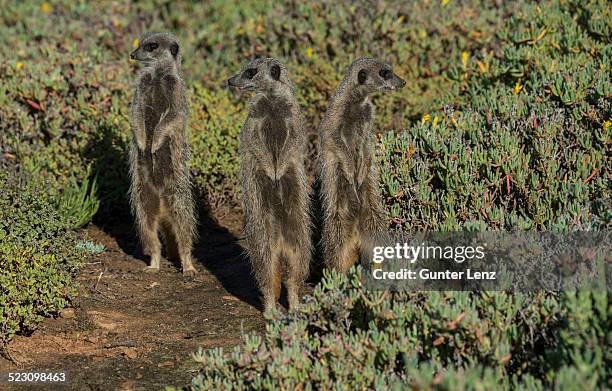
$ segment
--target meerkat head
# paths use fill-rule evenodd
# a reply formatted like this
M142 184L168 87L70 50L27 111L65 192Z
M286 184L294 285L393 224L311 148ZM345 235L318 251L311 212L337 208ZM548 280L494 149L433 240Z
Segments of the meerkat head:
M391 66L386 63L373 58L364 57L353 62L346 73L346 77L350 79L351 84L355 86L364 93L367 94L381 90L394 90L403 88L406 82L394 73Z
M227 82L228 86L241 90L246 90L264 92L276 90L280 88L287 87L291 88L291 83L288 77L287 71L281 62L273 58L260 58L251 61L244 65L239 73L229 78Z
M152 66L159 62L168 61L173 61L180 64L179 41L172 33L154 33L145 33L139 41L139 47L130 54L130 58L138 61L148 66Z

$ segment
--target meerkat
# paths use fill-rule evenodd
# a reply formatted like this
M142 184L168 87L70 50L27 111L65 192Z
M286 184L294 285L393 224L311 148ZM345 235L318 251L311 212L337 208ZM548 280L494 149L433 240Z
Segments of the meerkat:
M325 115L319 127L320 147L317 166L323 209L322 243L325 263L327 267L344 273L359 260L359 255L366 241L371 240L381 234L386 227L385 220L385 213L378 187L378 172L375 162L373 121L374 107L369 98L372 93L383 90L395 90L403 87L406 82L394 73L390 65L372 58L362 58L353 62L346 71L345 76L330 101Z
M188 118L188 108L184 84L180 74L180 46L176 37L169 33L147 33L140 39L138 48L130 54L130 58L144 65L137 78L134 97L129 109L132 138L129 155L131 183L130 199L144 253L151 258L150 264L144 271L153 272L159 271L161 259L161 243L159 237L161 232L169 255L179 256L184 276L190 276L196 273L192 257L192 248L196 225L190 175L188 167L189 149L185 139L185 131Z
M274 308L280 296L282 276L285 277L289 308L294 309L299 305L299 289L308 274L311 254L309 207L309 190L305 169L305 152L307 145L307 135L303 128L303 118L285 67L278 60L271 58L261 58L252 61L243 66L240 72L227 81L231 89L254 91L248 116L240 134L240 177L245 217L244 232L246 247L258 285L263 295L264 308L266 312Z

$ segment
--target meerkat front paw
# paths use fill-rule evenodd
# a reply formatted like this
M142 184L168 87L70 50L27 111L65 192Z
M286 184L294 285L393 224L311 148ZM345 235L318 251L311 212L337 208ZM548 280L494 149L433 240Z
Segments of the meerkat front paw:
M144 135L143 137L137 138L136 137L136 141L137 147L140 153L144 153L146 149L146 141Z
M155 139L154 138L151 148L151 154L154 155L157 153L162 146L165 140L164 138L160 137Z

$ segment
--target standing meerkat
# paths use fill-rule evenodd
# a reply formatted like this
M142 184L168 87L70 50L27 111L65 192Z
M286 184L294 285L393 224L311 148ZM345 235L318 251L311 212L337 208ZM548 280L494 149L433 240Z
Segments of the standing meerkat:
M271 58L260 58L247 63L238 74L228 79L228 85L239 90L248 90L256 92L251 100L249 113L240 135L240 178L245 216L245 237L247 249L258 285L263 295L265 312L275 308L281 289L281 278L284 274L290 310L299 305L299 289L308 274L311 255L309 208L309 191L304 163L307 135L303 128L303 119L285 68L278 60Z
M185 139L185 130L188 118L188 109L184 84L180 74L180 46L176 37L168 33L148 33L141 38L138 48L130 54L130 58L144 64L138 75L134 97L129 109L132 138L129 156L131 181L130 199L144 253L151 257L151 264L144 271L159 272L161 257L161 245L158 233L162 233L169 255L180 257L184 276L190 276L196 273L192 257L192 246L195 230L194 202L192 197L190 175L188 167L189 149Z
M365 240L375 237L385 229L385 213L378 187L378 170L375 164L373 121L374 107L369 98L370 94L383 90L395 90L403 87L406 83L394 73L390 65L372 58L361 58L351 64L334 95L330 100L325 116L319 128L320 146L318 161L318 169L323 209L322 243L325 262L329 268L344 272L357 262Z

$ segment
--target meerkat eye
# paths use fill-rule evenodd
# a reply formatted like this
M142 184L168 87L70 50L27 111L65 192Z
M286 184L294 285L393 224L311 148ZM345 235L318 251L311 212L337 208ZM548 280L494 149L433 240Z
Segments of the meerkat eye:
M144 48L146 52L151 52L158 48L158 43L152 42L151 43L147 43Z
M388 69L381 69L379 73L380 77L384 79L384 80L388 80L392 78L392 72Z
M258 72L257 68L249 68L243 73L244 77L248 79L252 79Z

